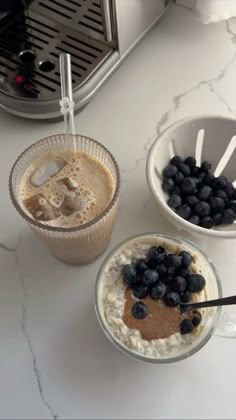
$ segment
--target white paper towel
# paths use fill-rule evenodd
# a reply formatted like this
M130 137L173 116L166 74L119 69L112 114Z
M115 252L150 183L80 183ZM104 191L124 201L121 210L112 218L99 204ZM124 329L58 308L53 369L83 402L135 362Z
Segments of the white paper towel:
M203 23L210 23L228 19L236 16L236 0L176 0L176 3L185 6L185 7L193 10L197 18Z

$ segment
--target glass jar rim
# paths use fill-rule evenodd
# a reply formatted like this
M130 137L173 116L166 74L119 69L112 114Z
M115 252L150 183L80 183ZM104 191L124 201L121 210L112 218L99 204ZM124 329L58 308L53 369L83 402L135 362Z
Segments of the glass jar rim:
M146 232L129 237L117 244L106 257L101 265L96 278L94 298L95 311L100 325L104 333L111 342L124 353L134 358L145 362L163 364L171 363L183 360L199 351L210 339L216 329L221 313L222 307L217 307L213 317L212 326L207 333L198 344L189 351L178 356L166 358L154 358L140 354L131 350L127 347L113 335L107 327L100 314L99 295L99 289L103 274L109 261L110 261L116 252L121 248L133 240L153 236L162 239L172 240L173 242L188 245L197 251L211 267L216 282L219 299L223 296L222 285L217 271L214 265L207 255L193 242L183 237L168 233L150 232Z
M48 141L52 145L55 141L55 136L68 136L65 134L57 134L46 137L35 142L26 148L18 157L14 163L10 172L8 185L10 197L14 206L21 216L29 223L39 228L47 231L60 232L62 233L83 231L88 228L94 225L106 216L112 208L116 202L119 194L120 188L120 173L118 164L112 153L102 144L96 140L87 136L79 134L71 135L72 134L67 135L71 138L71 137L84 138L95 144L105 151L111 159L114 165L117 179L114 193L112 199L108 205L101 214L100 213L97 217L82 225L71 227L58 227L46 225L39 222L30 217L23 209L20 205L14 193L13 188L13 179L14 173L16 169L22 158L34 148Z

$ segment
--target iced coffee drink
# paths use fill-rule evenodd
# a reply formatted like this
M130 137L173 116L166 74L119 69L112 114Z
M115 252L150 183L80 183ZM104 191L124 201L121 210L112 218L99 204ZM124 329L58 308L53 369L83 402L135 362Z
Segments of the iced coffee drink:
M65 262L73 264L82 264L92 261L103 252L109 241L115 217L119 185L119 174L117 165L110 152L100 144L91 139L80 136L66 136L62 135L47 138L36 143L28 148L19 158L13 167L10 177L10 191L13 202L17 209L27 221L32 229L42 238L45 243L58 258Z

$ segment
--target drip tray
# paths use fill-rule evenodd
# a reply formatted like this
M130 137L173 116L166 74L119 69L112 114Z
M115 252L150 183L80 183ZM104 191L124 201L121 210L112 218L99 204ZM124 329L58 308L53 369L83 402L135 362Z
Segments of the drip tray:
M112 47L104 42L101 8L100 2L85 2L81 0L38 0L33 2L27 12L16 17L0 36L0 91L15 98L41 100L48 100L60 97L59 53L64 52L71 53L73 89L79 89L102 64L112 52Z
M102 41L105 41L104 29L102 15L101 0L94 1L92 0L34 0L32 4L31 9L38 14L46 17L50 16L51 19L67 27L69 27L77 31L79 27L79 31L88 35L96 38Z

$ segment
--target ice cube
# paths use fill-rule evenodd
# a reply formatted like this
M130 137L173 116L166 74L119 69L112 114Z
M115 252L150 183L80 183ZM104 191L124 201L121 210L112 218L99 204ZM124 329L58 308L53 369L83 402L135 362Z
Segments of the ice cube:
M56 188L58 190L64 194L64 195L73 196L78 190L78 188L77 187L69 177L66 177L59 180L54 183L54 185Z
M42 221L49 221L55 219L60 216L60 213L58 209L49 202L43 194L38 194L28 198L23 201L24 206L28 210L35 220Z
M61 213L66 216L69 216L76 212L78 212L83 208L85 203L82 195L78 187L74 184L70 178L66 177L59 180L54 184L58 190L64 194L64 199L60 208Z
M30 179L31 184L35 187L40 187L46 183L50 178L56 175L59 171L63 169L67 162L63 159L59 157L54 157L56 158L51 158L45 159L41 166L36 169L33 173Z

